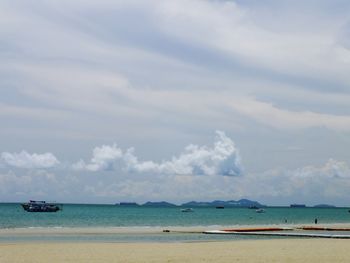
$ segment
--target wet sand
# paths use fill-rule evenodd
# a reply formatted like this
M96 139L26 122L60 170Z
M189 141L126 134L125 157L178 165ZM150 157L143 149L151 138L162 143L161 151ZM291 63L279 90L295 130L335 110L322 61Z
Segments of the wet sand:
M322 224L314 225L303 224L265 225L244 225L222 226L197 226L183 227L179 226L159 227L42 227L20 228L6 228L0 229L0 236L5 235L53 235L64 235L87 234L95 235L102 234L152 234L163 233L163 230L169 230L172 232L197 233L201 233L208 230L230 229L269 228L275 227L282 228L290 228L313 227L336 228L345 228L350 229L350 223L342 223L336 224L332 224Z

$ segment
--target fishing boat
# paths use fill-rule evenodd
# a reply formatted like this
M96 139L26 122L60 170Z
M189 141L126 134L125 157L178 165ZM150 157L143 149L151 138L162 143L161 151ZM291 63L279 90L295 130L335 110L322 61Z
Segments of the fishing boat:
M45 202L47 201L37 201L31 200L27 203L25 203L21 204L24 210L28 212L56 212L62 209L56 204L50 203Z
M265 213L265 210L261 208L257 209L256 208L256 213Z

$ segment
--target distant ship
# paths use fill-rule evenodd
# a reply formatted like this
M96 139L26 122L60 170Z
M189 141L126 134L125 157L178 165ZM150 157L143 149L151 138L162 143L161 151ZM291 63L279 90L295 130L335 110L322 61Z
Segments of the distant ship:
M307 206L304 204L291 204L290 207L293 208L304 208Z
M38 201L30 200L30 202L21 204L24 210L28 212L56 212L60 210L61 210L59 206L55 204L49 203L44 202L46 201Z

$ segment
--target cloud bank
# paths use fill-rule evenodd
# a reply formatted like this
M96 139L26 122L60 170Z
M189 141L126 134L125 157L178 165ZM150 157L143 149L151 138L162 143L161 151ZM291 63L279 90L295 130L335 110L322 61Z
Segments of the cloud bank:
M20 168L30 169L35 168L33 169L47 168L51 168L56 166L60 163L58 159L51 153L37 154L36 153L30 154L29 153L25 151L21 151L20 153L13 153L5 152L1 153L1 159L6 165L15 167Z
M332 159L319 166L311 165L289 170L282 168L277 168L258 173L250 173L240 179L235 181L235 193L239 196L247 196L261 200L266 200L265 202L285 205L294 202L307 202L315 204L332 202L344 205L346 204L348 188L350 187L350 169L348 163Z
M276 205L288 205L294 202L300 202L310 205L322 203L328 203L338 205L345 205L350 201L347 194L350 186L350 169L346 162L330 159L323 164L316 166L312 165L289 170L280 168L273 169L258 173L246 173L245 176L233 177L214 175L203 176L156 174L150 177L146 175L135 180L128 178L119 178L113 181L107 183L103 182L93 185L85 185L82 191L89 195L104 198L114 197L119 200L166 200L178 202L182 201L197 200L231 199L248 198L255 199L267 204Z
M318 166L312 165L289 170L281 168L270 169L264 172L252 173L245 172L245 176L222 176L218 174L199 176L154 172L155 168L144 168L144 170L152 171L151 177L149 173L141 173L136 177L116 177L114 173L105 173L103 179L96 173L85 173L87 169L73 172L68 170L53 170L49 171L42 169L19 171L0 171L0 199L5 200L23 200L33 198L53 199L71 202L82 200L93 202L115 202L129 200L140 202L148 200L165 200L177 203L193 200L233 199L246 198L258 200L263 203L274 205L287 205L293 202L301 202L309 205L321 203L327 203L346 206L349 202L348 190L350 186L350 169L347 163L332 159ZM215 142L213 147L197 147L208 149L211 153L215 148ZM89 166L90 163L85 165L91 169L96 169L96 166ZM123 153L122 161L127 153ZM105 153L109 151L104 148ZM179 155L176 159L181 159ZM116 170L116 166L111 166Z
M93 151L93 156L88 164L81 160L73 165L73 168L77 170L97 171L108 170L115 170L121 168L129 172L144 173L172 174L177 175L214 175L237 176L242 173L241 159L238 150L235 146L234 142L221 131L216 131L216 135L213 147L204 146L200 146L192 144L188 145L180 155L172 158L171 160L158 163L153 161L139 161L138 157L134 154L134 149L130 148L124 152L115 144L111 146L105 145L101 147L96 147Z

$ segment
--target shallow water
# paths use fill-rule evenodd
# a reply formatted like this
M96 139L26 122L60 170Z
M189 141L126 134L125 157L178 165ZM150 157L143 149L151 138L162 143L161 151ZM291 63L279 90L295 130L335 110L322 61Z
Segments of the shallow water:
M179 207L133 207L109 205L85 205L67 204L63 205L63 210L55 213L28 213L18 204L0 204L0 229L37 228L51 229L56 228L68 228L72 229L83 228L91 229L96 228L103 228L108 229L112 228L155 227L165 228L178 227L195 227L202 226L203 228L217 226L252 225L287 224L313 224L316 217L319 224L342 223L350 223L350 214L347 208L297 208L281 207L265 208L266 213L256 213L254 209L238 208L215 209L214 207L204 207L194 208L194 212L183 213ZM146 242L150 241L169 242L183 242L198 241L260 238L258 237L229 236L194 234L184 233L180 234L148 233L141 232L135 233L106 233L102 231L101 233L72 233L63 235L54 232L47 234L23 234L17 235L2 233L0 237L0 242L39 241L82 241L87 242L91 241L116 242Z

